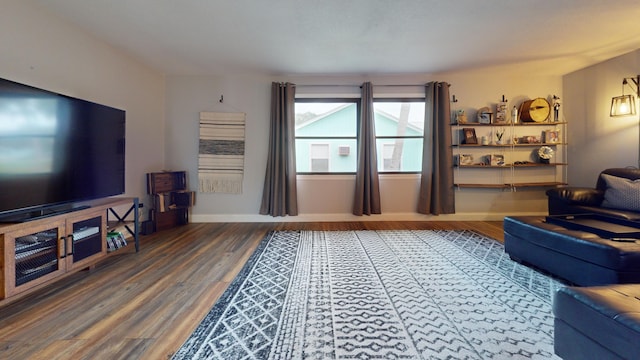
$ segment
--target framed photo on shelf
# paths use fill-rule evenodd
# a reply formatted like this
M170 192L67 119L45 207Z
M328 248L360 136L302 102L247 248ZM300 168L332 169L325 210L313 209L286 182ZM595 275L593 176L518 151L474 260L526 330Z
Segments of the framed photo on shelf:
M494 123L498 124L502 124L507 123L507 103L506 101L502 101L497 104L496 111L496 113L494 121Z
M558 143L560 140L559 135L559 131L555 130L547 130L543 132L544 143Z
M492 122L493 113L492 113L490 108L488 107L484 107L479 109L477 115L478 123L483 124L491 124Z
M489 159L489 165L494 166L504 166L505 164L504 155L498 154L490 154L492 155L488 155Z
M541 142L541 141L539 136L535 136L531 135L529 136L523 136L518 139L517 144L537 144Z
M464 128L462 129L463 133L463 143L466 144L478 144L478 142L475 131L475 128Z
M473 155L471 154L459 154L457 155L456 156L456 164L464 166L465 165L473 165L474 159Z

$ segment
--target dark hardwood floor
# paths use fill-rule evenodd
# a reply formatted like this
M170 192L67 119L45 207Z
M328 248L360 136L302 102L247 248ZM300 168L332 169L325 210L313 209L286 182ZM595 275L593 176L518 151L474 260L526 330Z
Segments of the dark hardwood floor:
M498 240L503 241L502 222L365 222L289 223L207 223L191 224L141 237L141 251L136 253L131 245L113 254L90 270L80 272L39 289L17 300L0 305L0 359L169 359L209 310L241 268L265 234L271 230L434 229L471 229Z

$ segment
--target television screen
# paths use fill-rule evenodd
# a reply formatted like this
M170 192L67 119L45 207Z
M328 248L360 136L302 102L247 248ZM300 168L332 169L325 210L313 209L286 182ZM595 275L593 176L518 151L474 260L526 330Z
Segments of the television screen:
M125 111L87 101L58 94L0 78L0 217L21 213L37 212L46 207L117 195L124 193L125 150Z

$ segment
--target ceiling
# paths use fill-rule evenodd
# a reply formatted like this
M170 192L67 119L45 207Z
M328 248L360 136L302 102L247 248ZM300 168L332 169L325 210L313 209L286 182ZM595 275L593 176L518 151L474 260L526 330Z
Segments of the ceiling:
M438 73L500 65L543 66L552 72L561 75L640 48L640 1L634 0L294 0L31 0L44 8L166 74L203 75L239 72L255 72L278 75L287 74L393 74Z

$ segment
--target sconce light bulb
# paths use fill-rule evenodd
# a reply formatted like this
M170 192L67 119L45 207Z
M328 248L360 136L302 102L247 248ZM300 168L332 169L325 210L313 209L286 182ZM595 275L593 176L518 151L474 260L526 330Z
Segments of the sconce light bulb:
M629 110L628 106L626 102L622 102L620 105L620 109L619 112L623 114L625 114L629 112Z

